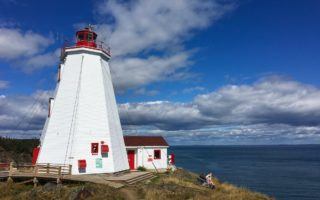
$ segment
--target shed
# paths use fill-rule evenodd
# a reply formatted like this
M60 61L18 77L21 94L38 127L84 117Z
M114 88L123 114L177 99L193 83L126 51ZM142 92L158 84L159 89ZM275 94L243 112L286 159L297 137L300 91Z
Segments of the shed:
M145 169L162 171L167 169L168 165L168 159L167 150L169 146L165 139L161 136L124 136L125 147L126 147L128 158L129 166L131 170L135 170L140 166L147 168Z

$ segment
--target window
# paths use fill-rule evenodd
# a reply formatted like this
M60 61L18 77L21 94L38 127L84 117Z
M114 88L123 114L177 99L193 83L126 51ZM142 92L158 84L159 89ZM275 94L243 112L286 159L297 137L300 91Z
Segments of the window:
M61 76L61 65L59 65L58 70L57 78L57 82L60 82Z
M79 33L78 36L78 40L80 41L84 40L84 34L83 33Z
M93 37L93 35L94 34L90 33L88 35L88 41L92 41Z
M99 144L100 143L91 143L91 152L93 155L97 155L99 150L98 148Z
M93 37L95 44L96 42L96 37L98 36L94 35L94 39Z
M161 159L161 150L154 150L154 159Z

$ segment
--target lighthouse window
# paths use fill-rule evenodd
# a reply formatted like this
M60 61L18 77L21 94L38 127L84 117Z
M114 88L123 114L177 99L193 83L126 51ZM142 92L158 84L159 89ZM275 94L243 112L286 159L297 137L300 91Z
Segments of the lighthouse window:
M161 159L161 150L154 150L154 159Z
M82 34L78 34L78 40L82 41L83 39L84 41L84 35Z
M91 143L91 152L93 155L97 155L98 153L99 148L98 150L99 143Z
M92 41L93 37L92 33L89 33L88 36L88 41Z

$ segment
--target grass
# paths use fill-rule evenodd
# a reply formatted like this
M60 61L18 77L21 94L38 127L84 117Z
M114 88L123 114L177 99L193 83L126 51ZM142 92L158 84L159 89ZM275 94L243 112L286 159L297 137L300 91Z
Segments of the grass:
M167 199L180 200L186 199L203 200L211 199L218 200L271 200L271 198L259 193L251 191L245 188L240 188L227 183L222 183L216 179L213 180L217 188L214 191L208 188L202 186L197 183L197 174L192 173L182 169L178 169L177 171L171 174L159 174L157 178L120 189L115 189L104 185L94 184L65 184L58 186L49 183L33 188L33 185L20 185L16 183L9 184L0 182L0 199L11 200L29 200L74 199L80 200L83 199L105 199L116 200L127 199L132 200L136 199L159 200ZM32 148L38 145L38 140L21 140L0 138L0 162L9 162L13 160L18 163L21 162L31 162Z
M94 184L72 184L57 186L54 184L48 184L34 188L32 185L23 185L13 184L9 185L5 183L0 183L0 195L1 193L0 199L7 200L35 200L40 199L38 200L46 199L44 200L57 199L75 199L79 200L84 199L101 199L120 200L124 200L125 198L118 190L104 185Z
M142 195L145 199L155 199L153 200L162 199L195 199L204 200L208 199L221 200L270 200L273 199L265 195L255 192L249 190L244 188L239 188L227 183L221 183L216 179L213 180L216 186L216 190L212 190L208 188L202 186L197 183L197 174L196 174L180 169L173 174L167 175L160 175L160 177L151 183L145 185L140 187Z
M227 183L221 183L216 179L213 180L217 187L215 191L197 184L197 175L188 171L179 169L174 174L159 174L157 178L144 182L139 183L132 186L127 186L120 189L115 189L104 185L94 184L65 184L58 186L52 183L46 184L35 188L31 185L24 185L0 183L0 199L11 200L18 200L22 199L31 200L43 199L47 200L54 199L75 199L79 200L84 199L103 199L118 200L127 199L132 200L136 199L159 200L167 199L180 200L184 199L205 200L213 199L216 200L271 200L271 198L259 193L253 192L247 189L236 187Z

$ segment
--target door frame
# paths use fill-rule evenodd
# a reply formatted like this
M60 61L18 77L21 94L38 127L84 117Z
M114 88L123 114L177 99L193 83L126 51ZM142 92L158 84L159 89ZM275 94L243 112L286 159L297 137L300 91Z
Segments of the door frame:
M136 156L136 151L137 153L136 149L127 149L127 153L129 168L131 170L135 170L136 168L136 159L137 161ZM133 168L131 168L129 160L129 152L133 152L133 160L134 158L133 164Z

